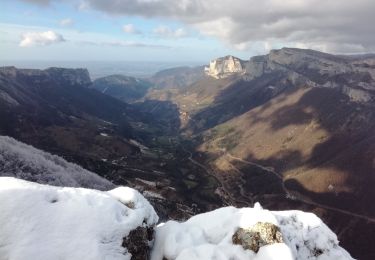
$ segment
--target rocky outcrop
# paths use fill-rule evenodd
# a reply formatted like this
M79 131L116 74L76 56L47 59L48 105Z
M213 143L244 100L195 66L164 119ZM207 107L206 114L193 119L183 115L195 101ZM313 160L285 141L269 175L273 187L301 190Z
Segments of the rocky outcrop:
M152 227L138 227L130 232L128 236L124 237L122 246L127 249L128 252L132 255L131 260L145 260L149 259L150 253L150 243L151 243L153 239L154 231Z
M279 228L275 225L271 223L263 222L259 222L254 225L248 228L239 228L232 237L233 244L237 244L242 246L245 250L249 249L255 252L258 252L260 247L276 243L283 243L282 235Z
M245 70L243 66L243 61L238 58L231 56L224 56L226 57L219 58L211 61L208 68L207 66L205 69L205 73L209 76L216 78L224 78L229 76L233 74L241 74L245 72Z

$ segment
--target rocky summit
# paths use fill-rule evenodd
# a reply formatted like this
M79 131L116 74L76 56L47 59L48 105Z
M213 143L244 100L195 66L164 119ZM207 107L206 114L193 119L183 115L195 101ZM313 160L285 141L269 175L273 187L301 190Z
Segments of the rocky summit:
M210 76L216 78L224 78L229 76L233 74L240 74L245 72L245 68L243 66L244 62L238 58L229 55L224 57L215 59L211 61L208 67L205 67L205 73Z

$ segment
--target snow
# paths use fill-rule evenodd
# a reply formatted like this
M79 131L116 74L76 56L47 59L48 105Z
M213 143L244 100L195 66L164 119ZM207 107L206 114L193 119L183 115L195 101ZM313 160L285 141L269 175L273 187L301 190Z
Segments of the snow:
M102 190L106 190L116 187L111 182L103 178L92 172L88 171L77 165L69 162L58 156L45 152L6 136L0 136L0 176L9 176L45 184L49 184L57 186L82 187Z
M143 193L143 195L147 198L153 198L157 199L166 200L164 199L166 198L161 195L155 192L147 190L146 189Z
M153 260L162 260L164 256L168 260L176 259L181 260L189 260L200 259L204 260L213 259L263 260L280 259L286 260L299 259L317 259L321 260L326 259L352 259L348 253L342 248L338 246L338 241L336 236L315 214L298 211L271 211L265 210L258 204L253 208L241 208L227 207L218 209L210 212L197 215L182 223L174 221L169 221L164 224L160 224L156 229L156 236L151 258ZM246 228L255 224L258 222L268 222L279 226L285 243L279 243L261 247L258 253L248 250L244 250L240 245L233 245L232 240L232 236L239 227ZM317 254L317 250L321 250L321 255Z
M152 226L157 223L158 217L149 202L137 191L130 188L122 187L106 192L80 188L64 188L38 184L9 177L0 177L0 259L10 259L14 260L33 259L43 260L60 259L73 259L107 260L130 259L131 255L122 245L123 238L128 235L130 231L140 226Z

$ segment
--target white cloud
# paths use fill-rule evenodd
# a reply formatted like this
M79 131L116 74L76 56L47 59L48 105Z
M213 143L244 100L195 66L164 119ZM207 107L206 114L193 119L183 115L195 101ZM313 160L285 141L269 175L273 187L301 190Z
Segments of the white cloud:
M141 48L163 49L170 49L171 47L167 45L158 44L154 44L143 42L128 41L118 40L103 40L99 41L87 40L82 40L78 41L73 42L79 45L96 46L122 47Z
M185 37L188 35L185 29L183 28L179 28L174 30L169 27L163 25L157 26L159 27L154 28L153 33L158 36L160 37L167 38L180 38Z
M60 26L64 26L62 27L68 26L72 26L74 24L74 20L70 18L66 18L59 21Z
M46 31L44 32L31 32L25 33L22 35L22 39L20 43L19 44L20 47L28 47L38 45L44 46L46 45L50 45L56 43L64 42L65 40L62 35L57 33L53 31Z
M171 48L170 47L165 45L152 44L140 42L127 41L115 40L113 41L105 41L99 42L99 45L117 47L127 47L146 48L167 49Z
M122 27L124 28L122 28L125 33L134 34L141 34L141 30L140 32L133 24L127 24Z
M373 13L375 9L375 0L369 0L262 0L185 0L181 1L171 0L109 0L105 1L99 0L85 0L91 8L115 15L136 15L151 18L166 18L175 20L198 29L204 35L213 36L232 46L236 46L241 49L254 42L264 42L289 43L293 45L302 44L324 48L329 51L338 52L349 52L361 50L370 51L375 51L375 31ZM161 36L173 37L179 34L165 28L160 28L154 31Z

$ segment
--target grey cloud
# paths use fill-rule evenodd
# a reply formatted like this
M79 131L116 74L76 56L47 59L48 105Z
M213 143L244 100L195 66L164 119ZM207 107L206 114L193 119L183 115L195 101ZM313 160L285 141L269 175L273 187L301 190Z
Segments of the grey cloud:
M375 0L332 0L328 1L324 0L226 0L219 1L213 0L121 0L86 0L87 5L91 8L112 14L134 15L146 17L160 17L173 19L182 22L195 28L203 34L216 37L233 46L263 41L267 43L280 42L287 43L292 45L319 46L327 51L344 52L375 51L375 28L373 24L375 20L373 13L375 9Z

